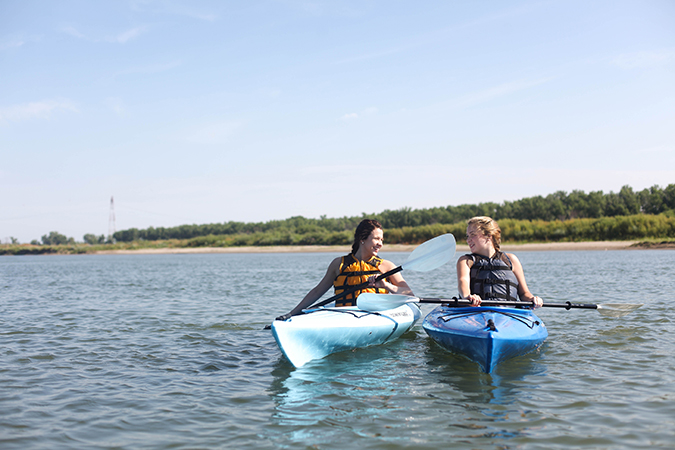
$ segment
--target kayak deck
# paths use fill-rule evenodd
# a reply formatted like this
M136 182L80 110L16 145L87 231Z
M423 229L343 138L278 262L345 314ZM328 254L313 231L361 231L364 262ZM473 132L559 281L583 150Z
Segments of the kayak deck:
M502 361L527 353L539 347L547 337L548 333L544 324L531 310L526 309L491 307L467 307L459 308L440 306L429 312L423 323L423 327L430 337L447 350L465 356L479 364L484 372L489 373Z
M356 307L322 308L306 311L303 315L294 316L284 321L273 321L271 328L275 339L281 351L295 367L300 367L308 362L337 352L386 343L395 339L410 329L421 316L420 308L415 305L406 304L396 308L377 312L360 310Z

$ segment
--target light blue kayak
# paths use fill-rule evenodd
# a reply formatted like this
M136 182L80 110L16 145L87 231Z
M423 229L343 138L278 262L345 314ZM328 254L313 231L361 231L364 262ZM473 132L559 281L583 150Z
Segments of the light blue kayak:
M295 367L300 367L312 360L319 359L336 352L385 343L396 339L411 328L422 317L419 307L414 304L406 304L395 308L381 311L364 311L356 307L320 308L308 311L304 314L292 317L284 321L275 320L271 326L274 337L281 351Z
M430 312L423 322L423 327L430 337L447 350L465 356L478 363L486 373L490 373L499 362L530 352L539 347L547 337L548 333L544 324L531 310L499 307L455 307L439 306Z

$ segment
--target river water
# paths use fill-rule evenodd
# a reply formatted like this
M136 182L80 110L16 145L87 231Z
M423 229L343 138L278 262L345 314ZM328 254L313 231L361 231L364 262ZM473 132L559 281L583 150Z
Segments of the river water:
M440 349L418 324L398 340L385 345L336 354L296 369L282 357L269 331L262 330L275 316L288 311L318 282L335 253L294 254L102 255L0 257L0 449L213 449L217 448L414 449L461 448L472 449L673 448L675 437L675 344L674 333L675 250L518 252L531 290L548 301L646 304L622 319L602 316L595 310L538 309L537 314L546 323L550 336L539 351L503 363L490 375L482 373L476 364ZM439 297L456 294L454 261L431 273L402 272L417 295ZM407 253L382 253L398 265L407 259ZM423 315L433 308L425 304Z

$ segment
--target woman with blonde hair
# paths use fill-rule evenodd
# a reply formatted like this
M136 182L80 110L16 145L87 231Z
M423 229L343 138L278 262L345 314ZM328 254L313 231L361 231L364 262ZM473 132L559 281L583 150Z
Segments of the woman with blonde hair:
M466 239L471 252L459 258L457 265L458 288L460 296L471 301L472 306L479 306L483 300L489 300L526 301L534 303L535 308L544 304L541 298L532 294L527 287L522 266L518 258L514 254L501 252L501 230L496 221L486 216L478 216L470 219L467 223L467 234Z

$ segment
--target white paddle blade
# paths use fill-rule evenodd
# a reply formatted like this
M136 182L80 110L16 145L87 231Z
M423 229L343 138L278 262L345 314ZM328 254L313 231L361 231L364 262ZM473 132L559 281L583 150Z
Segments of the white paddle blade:
M448 233L436 237L425 242L420 245L411 253L406 262L401 265L402 268L423 272L429 271L437 268L450 261L455 254L456 244L454 236Z
M415 303L420 301L417 297L397 294L386 294L362 293L357 298L357 308L366 311L382 311L396 308L407 303Z
M630 313L636 309L642 306L644 304L597 304L597 311L602 315L610 317L622 317Z

